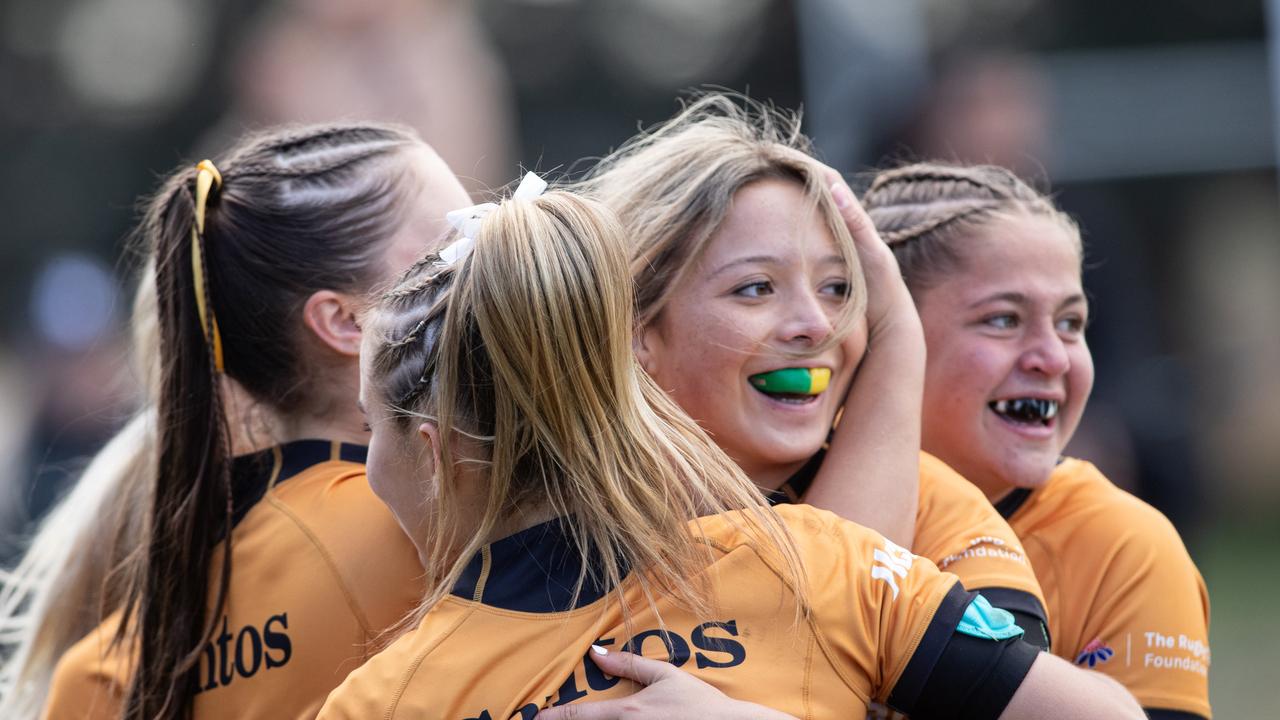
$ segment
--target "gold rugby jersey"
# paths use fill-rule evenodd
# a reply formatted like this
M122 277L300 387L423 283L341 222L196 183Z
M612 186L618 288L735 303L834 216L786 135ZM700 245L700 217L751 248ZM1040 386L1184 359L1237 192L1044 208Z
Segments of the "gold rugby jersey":
M1044 595L1018 535L993 507L983 493L937 457L921 451L918 507L912 552L931 561L941 569L957 575L967 589L978 590L994 605L1014 613L1026 633L1026 640L1047 649L1051 641ZM824 450L818 454L770 497L775 503L801 501L825 458Z
M976 667L982 663L947 660L951 647L966 641L992 649L1011 636L960 637L971 608L986 602L965 591L956 578L862 527L810 506L794 505L776 508L804 563L812 613L797 619L793 593L730 515L702 517L690 529L708 540L715 556L705 572L714 597L712 612L698 616L665 598L656 598L661 624L633 581L625 580L621 589L634 613L630 627L622 619L616 595L588 582L575 605L571 594L583 562L558 519L484 546L450 594L430 611L419 626L357 670L328 698L320 718L444 718L450 720L529 720L543 707L630 694L634 685L603 674L590 658L591 643L668 661L736 698L764 704L803 718L861 717L873 699L912 711L946 693L931 691L939 667ZM1005 647L1019 654L1018 672L1003 676L1004 701L981 716L996 716L1033 663L1037 650L1016 638ZM978 686L984 699L993 689L971 679L953 685Z
M1016 490L996 504L1022 540L1045 591L1054 653L1076 664L1109 674L1132 692L1145 709L1211 717L1207 676L1210 664L1208 637L1209 603L1206 586L1173 525L1157 510L1112 484L1093 464L1075 459L1064 459L1041 488Z
M422 568L415 550L388 510L371 491L364 471L365 447L322 440L302 440L236 459L233 470L235 522L232 532L232 575L227 603L198 668L199 693L194 697L195 718L313 718L328 693L377 650L375 639L414 608L422 593ZM56 667L45 718L118 718L130 678L131 653L108 651L119 617L113 616L67 652Z

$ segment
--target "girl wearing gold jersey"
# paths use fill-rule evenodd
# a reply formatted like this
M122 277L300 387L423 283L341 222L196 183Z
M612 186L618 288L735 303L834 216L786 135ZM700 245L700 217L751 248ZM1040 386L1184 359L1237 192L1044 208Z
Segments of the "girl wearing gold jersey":
M1046 592L1054 652L1068 661L1115 677L1140 700L1150 718L1208 718L1208 601L1204 583L1172 526L1154 509L1115 487L1089 463L1060 456L1082 416L1093 379L1092 361L1083 335L1089 308L1081 284L1082 247L1077 227L1052 203L1006 170L993 167L959 167L929 162L879 173L863 200L878 230L893 250L922 317L929 350L924 398L923 445L973 481L1008 519L1023 542ZM631 703L651 713L685 695L706 691L670 670L642 663L631 671L664 683ZM617 717L614 706L580 713L582 720ZM616 659L609 660L610 672L626 667Z
M925 163L879 172L863 200L876 226L893 249L921 314L929 351L924 396L923 447L949 463L986 494L1024 542L1047 599L1054 652L1069 661L1111 675L1132 691L1153 718L1208 718L1209 611L1206 587L1175 529L1157 510L1114 486L1090 463L1061 456L1082 416L1092 386L1094 369L1084 333L1089 310L1081 279L1083 250L1078 227L1048 200L1003 168Z
M569 193L523 193L516 200L464 210L457 242L414 266L365 319L361 396L372 429L369 469L372 486L391 508L427 567L428 588L415 628L349 676L326 702L321 718L532 718L542 707L616 695L628 689L591 660L612 647L661 655L740 700L761 702L791 714L822 717L858 714L873 700L891 700L917 717L1045 717L1049 709L1073 708L1092 717L1140 717L1139 709L1114 682L1078 670L1022 641L1009 616L963 590L953 578L870 531L805 505L771 508L738 466L650 380L633 353L634 312L623 229L604 207Z
M357 318L370 288L390 278L445 231L444 212L467 196L440 158L408 129L368 123L288 128L247 138L216 163L207 161L174 172L151 202L137 234L158 321L155 425L139 443L154 446L154 463L143 475L143 533L120 572L120 596L103 610L113 615L62 658L53 680L46 716L151 718L296 716L314 713L327 692L372 651L372 640L411 608L421 567L389 514L370 492L363 471L365 430L355 405L360 329Z
M798 119L739 98L713 94L699 98L673 119L629 142L596 166L582 188L616 210L627 229L639 305L638 354L645 369L722 447L757 484L781 502L804 501L879 531L950 572L1020 618L1030 640L1048 648L1042 593L1016 536L979 493L937 459L920 455L919 431L925 355L919 318L892 254L848 191L832 196L834 173L809 157ZM844 415L833 434L830 428L841 407ZM787 380L815 378L807 387Z

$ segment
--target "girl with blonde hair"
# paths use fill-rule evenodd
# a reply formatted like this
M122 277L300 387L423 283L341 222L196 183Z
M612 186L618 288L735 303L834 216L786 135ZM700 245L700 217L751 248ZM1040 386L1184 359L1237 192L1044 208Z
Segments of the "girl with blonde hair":
M0 643L7 647L0 671L0 717L33 719L44 705L55 665L62 654L120 604L124 578L116 571L139 544L154 456L154 410L150 405L158 378L157 358L159 346L154 283L145 271L134 300L132 318L133 370L138 374L147 404L91 459L70 493L42 520L18 565L0 575Z
M920 452L921 397L925 363L924 340L918 317L893 257L840 177L812 158L796 117L742 98L715 94L698 97L674 118L632 140L597 164L581 187L617 211L627 231L639 306L638 354L646 370L776 502L807 502L894 537L911 528L905 544L1017 616L1030 642L1049 647L1042 592L1015 534L977 491L937 458ZM771 384L779 375L829 375L825 386L802 388Z
M320 718L532 718L541 708L619 694L628 687L593 662L619 649L660 654L728 694L735 709L756 712L738 701L763 702L791 714L822 717L857 714L873 699L888 700L920 717L1036 717L1060 698L1095 717L1140 717L1135 706L1114 683L1100 682L1021 641L1011 619L922 559L893 546L876 533L804 504L772 509L739 467L651 381L632 353L635 320L623 226L602 205L564 191L541 194L528 178L511 201L461 212L462 237L444 251L419 261L365 318L361 396L371 428L369 479L417 548L430 578L416 627L354 673L328 698Z

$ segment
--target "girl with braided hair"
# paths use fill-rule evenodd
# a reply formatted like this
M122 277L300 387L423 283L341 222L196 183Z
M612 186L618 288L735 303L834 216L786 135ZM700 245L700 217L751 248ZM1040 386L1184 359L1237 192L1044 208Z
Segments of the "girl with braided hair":
M155 461L144 479L141 536L118 573L119 598L112 615L64 655L54 675L46 717L152 718L305 716L314 713L329 690L375 650L374 639L412 609L423 568L386 509L370 491L364 473L366 430L353 399L358 385L359 316L371 288L390 279L445 233L444 213L468 197L443 161L408 129L374 124L342 124L277 130L246 138L222 159L175 171L152 200L136 235L154 291L159 376L153 391L155 426L144 432Z
M919 163L877 173L863 200L872 219L894 252L921 315L928 351L924 396L923 447L946 461L982 490L1021 538L1045 591L1054 653L1119 680L1137 697L1152 718L1208 718L1209 610L1206 586L1174 527L1159 511L1115 486L1089 462L1061 456L1085 409L1095 372L1084 335L1089 309L1081 278L1083 251L1078 227L1047 198L1001 167Z
M586 717L611 703L626 711L626 698L579 706L577 701L624 695L630 688L596 662L612 655L659 654L711 686L688 714L757 718L857 716L872 699L890 698L917 717L1056 717L1137 718L1141 711L1115 682L1076 669L1021 640L1011 618L930 565L872 531L805 504L771 507L748 477L648 376L634 354L635 311L624 228L604 205L565 191L524 196L474 210L455 244L417 264L365 318L361 397L372 431L368 468L372 486L393 511L427 567L428 586L414 628L353 673L327 699L319 718L532 718L549 706L562 717Z

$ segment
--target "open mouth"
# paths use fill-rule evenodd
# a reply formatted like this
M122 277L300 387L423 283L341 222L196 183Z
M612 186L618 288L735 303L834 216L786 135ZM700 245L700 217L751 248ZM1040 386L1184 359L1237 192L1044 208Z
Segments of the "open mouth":
M750 376L749 381L756 390L769 397L784 403L801 405L815 402L820 394L826 390L830 382L831 372L830 368L809 368L794 367L775 370Z
M989 407L997 414L1010 422L1022 425L1047 427L1052 425L1059 408L1059 401L1039 398L1014 398L994 401L989 403Z

